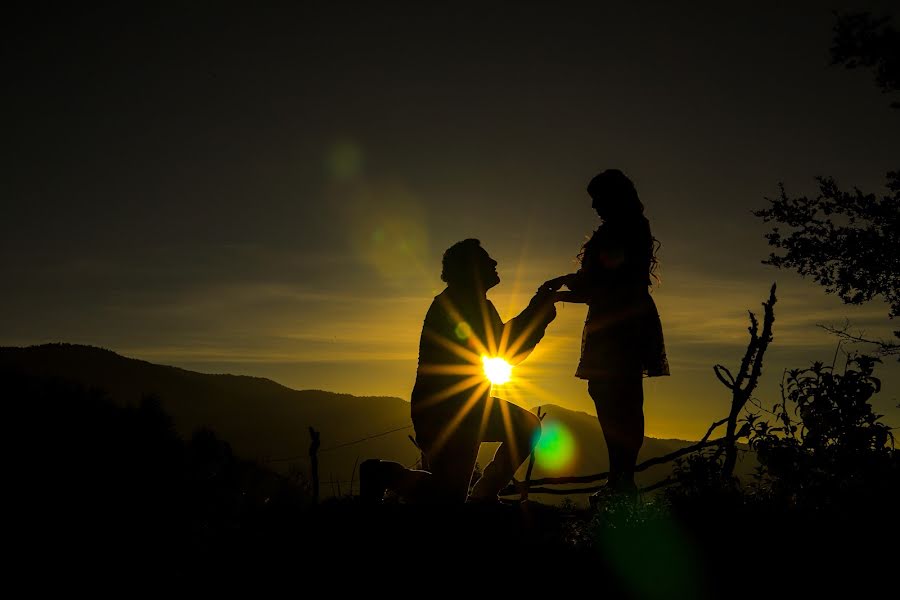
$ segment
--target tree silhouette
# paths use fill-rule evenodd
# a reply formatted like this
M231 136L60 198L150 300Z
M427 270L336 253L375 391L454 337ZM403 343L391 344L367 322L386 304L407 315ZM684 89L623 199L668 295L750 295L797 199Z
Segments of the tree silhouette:
M889 303L889 318L900 314L900 170L888 173L889 194L880 196L856 189L852 192L841 191L831 177L818 177L819 193L814 199L806 196L790 198L781 185L779 197L769 200L770 207L753 213L765 221L778 223L766 237L771 245L786 252L782 255L772 254L763 262L777 267L795 269L800 275L811 277L829 293L836 294L847 304L862 304L880 295ZM897 343L877 342L882 354L899 354L900 347ZM783 232L780 226L792 228L791 232ZM857 337L856 341L870 341ZM894 334L900 338L900 330Z
M875 18L869 13L852 13L839 15L834 30L833 43L831 49L832 65L842 65L849 69L861 67L873 69L875 73L875 81L884 93L891 93L900 90L900 33L893 28L890 17ZM900 102L892 101L891 108L900 108Z
M773 253L763 262L777 267L794 269L803 277L809 276L847 304L861 304L881 295L889 305L889 319L900 314L900 169L887 172L886 195L866 193L855 187L851 192L841 190L832 177L816 177L820 191L815 198L788 196L782 184L777 198L765 198L771 206L753 212L756 216L775 225L766 236L770 245L785 252L781 255ZM868 13L838 15L831 51L832 63L850 68L864 67L874 69L876 82L885 94L900 91L900 34L891 26L888 18L875 18ZM873 344L881 355L900 355L900 343L876 341L852 335L845 330L828 329L848 340ZM891 102L892 108L900 108L900 102ZM900 329L893 334L900 339Z

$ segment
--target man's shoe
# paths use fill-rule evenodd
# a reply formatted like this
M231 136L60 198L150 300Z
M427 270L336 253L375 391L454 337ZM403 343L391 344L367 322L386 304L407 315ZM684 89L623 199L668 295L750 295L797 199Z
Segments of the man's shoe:
M387 488L387 484L382 461L378 459L369 459L362 462L359 468L360 490L360 501L364 504L372 505L381 503Z

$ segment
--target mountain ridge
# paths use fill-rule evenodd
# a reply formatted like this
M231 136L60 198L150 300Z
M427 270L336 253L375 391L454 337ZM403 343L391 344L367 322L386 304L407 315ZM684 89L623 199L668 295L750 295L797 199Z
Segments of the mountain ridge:
M199 427L209 427L232 445L236 454L265 463L278 470L307 469L310 426L322 433L319 461L322 480L349 484L354 478L357 464L367 458L384 458L412 466L420 454L408 437L413 434L408 401L392 396L358 396L321 390L294 390L269 379L246 375L206 374L120 355L106 348L65 343L19 347L0 347L0 375L4 369L32 376L62 378L89 388L103 389L116 403L138 403L145 395L156 395L183 437L188 437ZM558 465L541 464L540 456L534 470L533 478L561 475L586 475L609 470L605 444L596 416L551 404L543 406L545 431L552 424L568 433L572 442L571 456ZM662 455L694 443L685 440L645 438L640 460ZM672 465L659 465L639 474L639 483L647 484L669 475ZM488 462L496 444L484 444L478 460L482 466Z

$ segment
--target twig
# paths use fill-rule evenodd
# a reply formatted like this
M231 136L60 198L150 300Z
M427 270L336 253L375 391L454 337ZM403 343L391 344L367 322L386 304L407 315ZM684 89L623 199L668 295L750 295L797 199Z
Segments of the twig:
M701 440L701 442L707 441L712 432L718 427L727 422L729 418L725 418L720 420L713 423L708 430Z
M349 494L352 498L353 494L353 487L355 475L357 468L359 460L359 456L357 455L353 468L351 475L350 484Z
M774 306L777 301L775 294L777 284L773 283L768 300L763 303L764 313L762 332L759 331L759 321L753 313L748 311L750 322L748 329L750 339L744 356L741 361L737 377L733 377L726 367L717 364L713 369L718 379L732 391L731 409L727 421L724 449L725 458L722 469L723 476L727 478L732 476L737 459L736 440L737 418L751 397L761 375L763 358L769 343L773 340L772 329L774 321ZM728 376L727 381L724 375Z
M817 326L829 333L837 336L843 341L854 343L860 343L873 345L877 347L876 352L882 356L892 356L900 353L900 344L883 340L874 340L865 338L863 333L855 335L848 333L849 325L845 325L844 329L839 329L832 326L818 324Z
M535 451L536 453L536 448L530 452L529 463L526 472L524 484L521 488L520 502L524 502L528 500L529 489L531 477L536 458ZM542 422L547 413L542 413L542 407L538 405L537 412L537 418Z
M528 491L533 494L565 495L580 494L589 494L604 489L604 486L590 486L592 487L572 488L565 489L541 487L532 488ZM648 486L639 489L638 493L647 493L676 482L674 478L669 477ZM513 495L515 492L505 488L499 495Z
M319 498L319 482L318 459L317 455L320 445L320 433L310 426L309 429L311 440L309 451L309 455L311 463L311 471L313 490L312 488L313 498L313 504L318 504Z
M672 477L667 478L659 481L646 487L640 489L639 492L642 493L647 493L671 484L675 483L676 479Z

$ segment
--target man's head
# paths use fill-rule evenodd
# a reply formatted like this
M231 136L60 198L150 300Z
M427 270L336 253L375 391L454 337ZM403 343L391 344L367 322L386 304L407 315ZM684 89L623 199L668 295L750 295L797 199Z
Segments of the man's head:
M444 252L442 263L442 270L441 279L447 283L450 288L481 290L486 291L501 282L496 269L497 264L480 245L480 241L476 239L466 239L453 245Z

